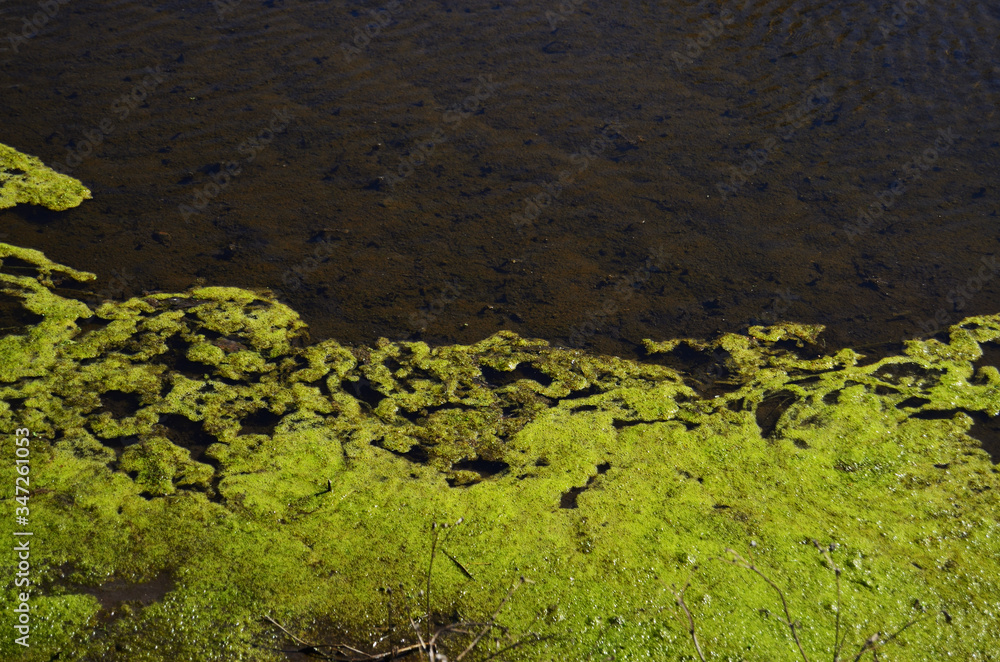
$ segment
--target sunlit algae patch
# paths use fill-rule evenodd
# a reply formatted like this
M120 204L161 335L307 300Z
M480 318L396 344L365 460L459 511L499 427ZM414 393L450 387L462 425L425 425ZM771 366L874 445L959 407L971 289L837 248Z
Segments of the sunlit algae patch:
M983 345L1000 339L1000 316L971 317L950 328L950 341L910 341L902 354L867 363L850 348L824 357L813 343L820 328L785 324L711 341L646 342L650 362L595 356L502 332L471 346L379 341L373 347L347 348L332 340L310 344L299 315L267 294L216 286L102 304L97 310L55 293L54 284L93 277L53 263L37 252L0 244L0 286L34 315L0 341L0 420L3 424L2 484L13 486L14 429L31 429L32 646L14 645L12 609L2 610L0 658L29 660L286 660L285 650L308 650L335 659L365 659L339 643L386 660L393 647L414 651L438 628L461 623L435 640L439 651L455 661L484 622L494 624L464 660L698 660L684 608L689 609L702 654L714 660L831 660L842 636L841 659L852 659L872 636L880 660L992 660L1000 649L1000 538L997 470L969 429L1000 410L1000 373L992 366L974 367ZM724 357L727 392L703 398L684 375L657 362L680 347ZM15 604L14 555L6 552L3 605ZM8 550L14 526L10 499L0 526ZM776 588L784 595L803 653L797 648ZM138 598L148 586L161 586L155 600ZM496 610L522 576L528 581ZM761 572L740 567L730 549Z
M10 208L20 204L31 204L44 206L53 210L59 211L78 206L83 200L92 198L91 192L76 179L56 172L46 166L37 158L20 152L0 142L0 209Z

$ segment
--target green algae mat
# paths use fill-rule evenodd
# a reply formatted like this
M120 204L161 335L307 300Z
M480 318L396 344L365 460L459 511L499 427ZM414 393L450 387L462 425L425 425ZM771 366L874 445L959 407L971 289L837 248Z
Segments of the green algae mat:
M62 211L79 205L83 200L92 198L91 192L76 179L59 173L47 167L37 158L20 152L0 142L0 209L10 208L20 204L31 204L40 205L56 211Z
M0 656L3 660L380 660L427 655L433 638L435 659L581 660L833 660L877 653L880 660L995 660L1000 649L1000 475L970 429L1000 411L1000 375L994 366L975 366L985 344L1000 340L1000 316L972 317L950 328L950 338L908 342L903 353L871 363L850 348L825 356L814 344L821 327L784 324L711 340L647 341L648 363L596 356L503 332L470 346L380 341L373 347L345 347L332 340L310 344L299 315L264 292L210 287L88 306L73 297L95 277L51 262L38 252L0 243L0 290L23 308L24 324L0 338L4 566ZM710 398L662 359L681 350L725 357L726 386ZM21 437L30 449L30 515L15 525L14 460ZM11 548L18 531L31 531L29 585L17 585L19 562ZM20 603L29 604L29 648L16 641Z

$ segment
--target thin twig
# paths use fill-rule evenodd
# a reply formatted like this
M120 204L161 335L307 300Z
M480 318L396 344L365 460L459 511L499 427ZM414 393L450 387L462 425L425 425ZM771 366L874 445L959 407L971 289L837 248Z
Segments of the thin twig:
M702 651L696 635L693 617L683 598L684 594L690 585L690 575L683 588L678 592L673 584L669 588L674 595L676 602L684 611L688 620L688 631L700 660L704 662L706 659ZM696 565L691 571L692 575L697 566Z
M420 649L422 650L425 646L420 630L416 625L411 616L409 619L412 628L417 635Z
M425 607L425 618L430 628L430 610L429 605L430 601L431 577L439 534L437 521L432 524L433 538L432 546L426 580Z
M303 645L308 646L313 646L313 645L301 639L294 635L285 628L278 622L269 616L265 615L264 619L276 626L284 632L290 637L297 642Z
M840 582L841 570L833 561L828 549L820 546L817 540L812 540L816 547L826 559L835 573L837 595L836 602L836 608L835 635L834 640L835 646L833 662L839 662L841 649L844 641L840 637L841 601L841 586Z
M417 653L426 654L428 662L435 662L443 658L437 651L438 643L450 634L475 635L474 639L454 661L459 662L475 649L486 635L495 628L500 628L501 637L512 643L485 658L484 662L525 644L554 638L533 633L529 636L513 642L506 628L497 624L496 619L506 604L524 583L534 583L523 577L508 591L486 623L458 621L439 627L431 633L430 595L432 584L431 579L438 541L443 542L439 531L446 530L445 539L449 529L463 522L462 517L453 525L432 523L433 539L426 580L425 615L428 630L425 634L411 616L407 617L411 627L418 639L417 643L403 647L392 646L391 650L383 653L368 653L345 644L319 645L309 643L297 637L269 616L263 617L305 648L295 651L279 651L306 653L337 662L389 662L399 657ZM444 553L467 575L472 576L450 553L443 549ZM390 599L389 618L392 622L392 592L389 588ZM320 648L334 649L330 655L322 653ZM537 614L531 625L538 620L541 614ZM501 643L498 637L497 646ZM477 634L474 629L480 629Z
M465 650L456 658L456 662L460 662L479 642L486 633L492 628L496 618L504 606L512 596L516 590L525 583L530 582L526 578L522 576L519 581L508 592L483 628Z
M520 646L526 643L535 643L554 638L554 635L539 636L535 635L533 640L521 639L501 649L485 658L484 658L483 662L487 662L504 653Z
M474 576L472 575L470 571L451 554L444 548L442 548L442 552L456 565L467 578L475 580Z
M422 649L422 644L415 644L401 648L394 648L389 652L375 654L367 653L346 644L312 644L297 637L268 615L263 618L278 627L296 642L304 646L309 652L318 656L322 659L333 660L337 662L386 662L400 655L405 655ZM322 648L339 649L329 656L321 652ZM338 651L346 651L355 655L347 657ZM304 652L300 649L295 650L280 650L280 652Z
M884 640L880 641L880 637L879 633L875 633L863 644L861 649L858 653L853 662L858 662L867 650L872 650L874 656L877 661L877 648L892 641L904 631L916 623L924 617L924 614L923 614L909 621L894 633Z
M796 644L804 662L809 662L798 636L795 623L791 618L786 600L784 594L778 586L758 569L756 566L746 561L736 552L730 548L726 548L727 553L731 553L738 561L730 559L724 559L729 563L743 567L752 571L763 579L778 593L782 603L786 619L786 623L789 627Z

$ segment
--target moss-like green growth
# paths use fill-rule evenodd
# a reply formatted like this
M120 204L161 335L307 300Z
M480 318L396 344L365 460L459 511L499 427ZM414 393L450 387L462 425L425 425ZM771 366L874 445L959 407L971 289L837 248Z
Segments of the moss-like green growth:
M718 560L729 546L752 560L785 591L809 659L832 659L836 600L835 576L811 541L834 546L833 561L844 568L840 610L851 656L873 632L891 632L922 612L925 616L879 652L884 660L989 659L1000 647L995 621L1000 600L1000 475L973 435L975 422L1000 412L1000 375L995 367L974 368L983 344L1000 341L1000 316L972 317L950 328L951 342L911 341L903 354L867 364L851 349L829 356L792 351L813 343L820 328L787 324L702 340L647 341L650 363L595 356L502 332L475 345L439 347L381 340L372 348L347 348L333 341L310 344L298 315L266 294L222 287L153 295L91 309L52 293L49 278L56 268L39 254L0 244L0 254L38 265L36 278L0 271L0 287L20 297L43 321L0 342L0 412L4 457L13 457L11 429L31 429L32 601L37 610L31 650L0 640L2 659L240 660L282 660L280 649L302 648L268 618L311 645L345 643L371 651L412 644L411 617L426 633L425 594L432 542L439 533L429 601L432 623L485 620L520 575L530 580L496 617L511 637L489 636L468 659L481 659L519 637L551 636L504 654L522 660L692 660L695 651L669 587L692 581L684 596L709 659L797 659L774 591L751 572ZM680 344L725 358L728 392L702 398L689 377L656 362ZM93 599L99 587L150 582L166 573L173 583L157 601ZM450 638L443 645L452 660L469 639ZM0 464L0 480L13 484L12 462ZM0 535L10 540L11 517L0 518ZM12 581L3 588L5 605L16 594ZM11 633L11 614L5 609L0 627ZM463 523L432 532L432 523Z
M91 192L79 181L69 176L58 173L44 165L38 158L24 154L0 142L0 209L12 207L18 204L31 204L40 205L56 211L62 211L79 205L83 200L92 198Z

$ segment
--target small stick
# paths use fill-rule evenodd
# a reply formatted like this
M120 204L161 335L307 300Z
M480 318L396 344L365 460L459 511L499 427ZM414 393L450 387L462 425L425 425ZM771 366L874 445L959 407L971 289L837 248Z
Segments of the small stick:
M425 618L430 628L430 611L429 607L431 583L431 576L439 534L437 521L432 524L432 530L434 533L430 558L427 574L425 600Z
M471 579L475 579L469 570L466 569L453 555L449 553L446 549L442 548L442 552L460 569L467 578Z
M805 662L810 662L805 653L796 631L796 624L791 618L788 608L787 602L783 593L780 588L757 568L743 559L739 554L730 548L726 548L727 552L732 554L738 561L730 559L723 559L734 565L738 565L752 571L763 579L777 592L781 600L786 618L786 623L789 627L795 642L802 657Z
M425 646L424 642L420 631L410 616L410 623L418 638L418 645L421 651Z
M497 657L507 651L518 647L526 643L535 643L554 638L554 635L548 635L540 637L536 635L530 642L525 639L521 639L501 649L485 658L483 662L487 662Z
M830 564L835 573L837 593L837 599L836 603L837 607L836 615L835 636L835 649L833 662L839 662L840 658L840 653L843 645L843 641L840 637L841 597L841 586L840 582L841 570L833 561L829 551L819 545L818 541L813 540L813 543Z
M510 589L493 614L480 632L464 651L456 658L456 662L460 662L479 642L486 633L493 627L496 617L517 589L525 583L531 582L522 576L519 581Z
M313 646L313 645L301 639L294 635L286 629L279 623L275 620L269 616L265 615L264 619L276 626L284 632L290 637L297 642L303 645L308 646Z
M873 634L863 645L853 662L859 662L861 658L867 650L872 650L875 658L877 661L877 648L893 640L905 630L922 619L924 614L910 620L898 630L883 641L879 641L879 633Z
M688 631L693 641L697 653L701 661L705 662L705 658L696 635L693 617L687 606L683 599L683 595L690 586L690 576L682 590L678 593L673 585L670 586L671 591L674 595L677 603L684 611L687 617L689 626Z

